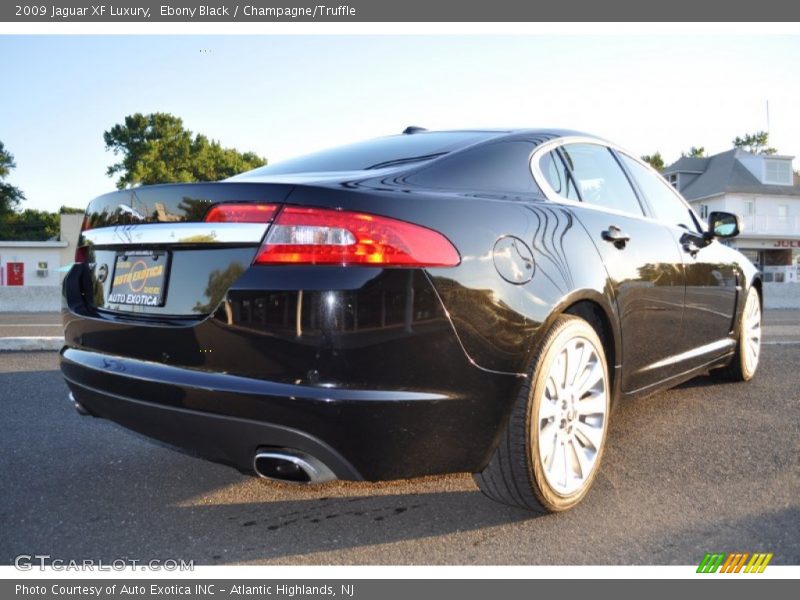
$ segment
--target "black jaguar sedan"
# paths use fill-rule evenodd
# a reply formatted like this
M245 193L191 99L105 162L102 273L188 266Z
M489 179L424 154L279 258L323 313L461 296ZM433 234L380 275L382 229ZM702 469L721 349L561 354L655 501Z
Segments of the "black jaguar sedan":
M718 240L738 235L738 217L716 211L702 224L684 199L649 166L609 142L580 133L551 129L431 132L411 126L402 134L363 142L263 167L221 182L137 187L100 196L88 205L75 263L64 282L65 344L60 365L79 411L110 419L138 432L270 479L307 483L337 479L376 480L470 471L486 496L533 510L558 511L572 507L586 495L599 468L614 402L649 394L713 370L737 381L753 377L759 360L762 286L759 273L745 257Z

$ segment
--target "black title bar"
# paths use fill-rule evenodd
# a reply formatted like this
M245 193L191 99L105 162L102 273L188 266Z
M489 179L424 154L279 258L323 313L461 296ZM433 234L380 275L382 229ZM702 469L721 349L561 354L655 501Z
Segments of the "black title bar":
M162 0L147 0L104 2L62 0L43 2L14 0L0 4L0 21L7 22L432 22L638 22L800 22L800 3L783 0L761 0L755 3L734 2L723 0L671 0L667 2L644 2L640 0L573 0L566 2L547 0L344 0L340 3L326 3L322 0L292 0L266 1L218 0L205 3Z

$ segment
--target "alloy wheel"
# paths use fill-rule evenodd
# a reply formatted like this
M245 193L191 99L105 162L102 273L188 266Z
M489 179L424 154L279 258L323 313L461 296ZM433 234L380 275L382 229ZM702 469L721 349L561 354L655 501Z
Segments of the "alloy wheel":
M597 464L605 434L608 405L608 384L600 353L591 341L579 335L569 339L565 342L551 365L539 404L535 434L539 436L539 458L545 478L552 489L559 495L568 496L578 491L587 484Z
M742 333L744 337L742 351L744 354L745 365L748 373L754 373L758 365L760 353L761 337L761 311L758 293L749 293L744 311Z

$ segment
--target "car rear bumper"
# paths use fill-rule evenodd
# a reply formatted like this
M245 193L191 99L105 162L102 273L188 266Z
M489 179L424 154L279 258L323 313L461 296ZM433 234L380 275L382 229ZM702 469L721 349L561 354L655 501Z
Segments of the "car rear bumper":
M67 349L62 356L62 367L74 400L90 415L108 419L134 431L174 446L186 449L210 459L232 465L245 472L252 472L256 450L264 446L294 449L315 457L329 468L340 479L361 480L361 474L336 451L325 443L299 430L281 425L163 404L96 388L71 378L91 379L92 359ZM191 395L191 388L183 384L182 389ZM131 366L130 361L125 361L126 366ZM135 389L135 382L128 383ZM118 358L113 360L121 366Z
M232 285L212 315L173 319L147 314L96 310L80 281L87 271L79 264L66 276L64 288L65 345L61 354L61 370L76 400L94 415L111 419L130 429L250 472L258 449L280 447L312 456L341 479L381 480L450 472L479 470L488 462L507 420L520 380L515 375L493 373L476 367L462 349L449 318L425 275L418 271L367 269L250 269Z
M322 463L340 480L385 480L448 472L475 471L483 466L495 444L498 418L502 418L490 399L469 397L454 393L372 390L295 385L193 370L65 347L61 354L61 369L75 400L94 416L106 418L147 436L233 466L245 472L252 472L255 453L262 448L284 448L310 455Z

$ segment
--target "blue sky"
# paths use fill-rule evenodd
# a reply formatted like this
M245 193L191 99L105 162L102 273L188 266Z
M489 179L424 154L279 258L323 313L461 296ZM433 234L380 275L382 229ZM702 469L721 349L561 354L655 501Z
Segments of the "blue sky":
M800 36L689 35L327 36L38 36L0 36L0 53L4 64L0 97L0 139L15 156L18 167L9 180L27 193L26 207L54 210L63 204L82 207L93 197L115 187L104 171L116 158L104 149L102 133L132 112L166 111L182 117L186 126L239 149L256 151L273 162L306 152L379 135L397 133L410 124L434 128L529 126L554 126L578 129L604 136L639 154L660 150L668 161L695 144L714 152L727 150L734 136L767 127L765 101L769 100L772 144L785 154L800 154L800 81L796 75Z

